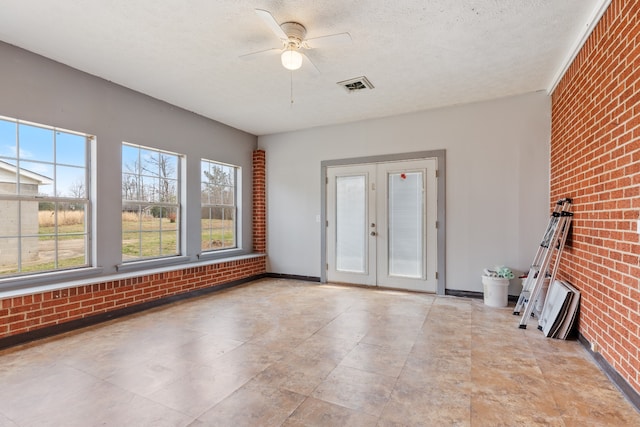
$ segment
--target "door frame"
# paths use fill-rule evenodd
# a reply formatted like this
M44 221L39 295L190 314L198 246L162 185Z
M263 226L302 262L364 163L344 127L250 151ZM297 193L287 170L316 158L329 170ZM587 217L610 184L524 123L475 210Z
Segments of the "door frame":
M445 215L446 187L445 183L446 175L445 150L426 151L352 158L327 160L321 162L321 210L320 214L321 238L321 273L320 282L327 283L327 168L333 166L343 166L411 160L418 160L432 158L437 158L437 213L436 220L438 225L437 230L437 268L438 276L436 294L445 296L446 282L446 220Z

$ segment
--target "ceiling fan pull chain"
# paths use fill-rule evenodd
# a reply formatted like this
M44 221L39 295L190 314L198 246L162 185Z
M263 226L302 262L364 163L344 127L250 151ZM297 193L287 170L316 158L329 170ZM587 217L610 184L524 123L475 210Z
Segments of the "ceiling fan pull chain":
M290 107L293 108L294 99L293 96L293 71L290 71Z

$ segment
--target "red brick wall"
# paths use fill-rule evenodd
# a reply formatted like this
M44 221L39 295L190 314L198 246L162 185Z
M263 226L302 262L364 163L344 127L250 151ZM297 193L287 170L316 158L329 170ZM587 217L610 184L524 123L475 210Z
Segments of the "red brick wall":
M575 214L570 244L564 251L559 275L579 288L583 295L579 325L579 330L598 350L612 366L636 391L640 392L640 240L635 227L640 214L640 1L614 0L552 95L551 186L551 203L563 197L573 197Z
M266 253L266 174L265 151L261 150L257 150L253 152L253 251L259 253Z
M185 268L163 273L144 275L133 278L102 282L76 287L4 299L0 301L0 338L6 337L95 315L199 289L208 288L238 280L256 276L265 272L265 256L189 268Z

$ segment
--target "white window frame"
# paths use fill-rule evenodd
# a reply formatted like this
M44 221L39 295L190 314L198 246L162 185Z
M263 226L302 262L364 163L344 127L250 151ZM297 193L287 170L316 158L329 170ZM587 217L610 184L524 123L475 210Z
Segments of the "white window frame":
M17 238L17 271L13 274L0 274L0 289L12 288L48 280L52 277L75 277L87 274L93 265L94 255L94 246L92 242L92 231L94 227L92 211L94 201L91 191L92 161L92 155L94 151L95 137L84 133L4 116L0 116L0 120L14 123L16 128L16 149L15 156L0 152L0 160L16 171L16 190L14 194L0 193L0 201L18 202L18 214L17 218L19 222L17 234L0 236L4 238ZM54 207L54 221L53 232L48 236L54 240L53 268L24 271L25 265L22 242L25 237L39 237L41 233L32 234L24 233L21 226L22 220L22 207L24 203L51 203ZM52 132L52 160L32 159L25 155L21 155L22 151L20 145L20 132L22 125L41 129ZM22 163L50 167L53 172L50 183L55 186L51 195L35 194L37 195L20 193ZM59 134L75 135L85 139L85 152L84 165L78 165L68 164L57 160L57 143ZM82 236L84 240L84 261L81 265L61 266L60 252L61 240L69 236ZM83 193L76 197L58 195L63 192L58 186L62 181L57 179L57 171L59 167L84 169L84 182L78 183L85 188L77 189ZM70 233L61 233L59 229L60 225L60 211L57 206L61 204L81 205L84 213L82 231Z
M138 256L131 256L125 259L124 248L124 239L125 229L122 230L121 247L122 264L117 266L119 271L140 267L146 264L153 265L159 262L163 263L168 260L172 263L185 261L183 236L185 231L184 226L182 207L184 206L182 186L184 178L182 172L185 156L182 154L147 146L126 142L122 142L122 150L125 146L138 150L138 161L141 166L140 155L143 151L174 157L176 170L173 178L165 178L175 183L175 202L153 200L129 199L122 193L122 208L121 212L125 212L125 205L136 206L140 209L150 210L157 209L174 209L175 217L172 223L176 223L175 252L171 253L144 256L142 248L142 239L140 239L140 251ZM124 161L122 158L121 185L123 190L125 175L135 175L139 187L145 176L140 168L136 171L126 171ZM161 225L160 228L152 232L159 232L160 238L159 245L162 252L162 239L163 229ZM137 234L143 235L142 225L139 223ZM132 234L137 231L127 231ZM163 221L161 216L159 222Z
M202 158L200 162L200 200L201 198L199 229L201 240L200 246L202 256L219 254L240 249L239 241L240 237L239 229L240 225L240 203L241 191L239 186L241 174L241 167L236 165L226 163L214 160ZM205 209L222 209L222 211L229 210L233 211L233 244L225 246L223 237L221 247L216 248L212 247L205 248L205 241L202 237L208 230L208 237L206 240L212 242L220 239L213 239L214 230L219 230L213 228L203 229L202 222ZM220 166L224 168L228 168L233 171L231 184L224 185L232 188L232 192L231 203L225 201L222 195L218 201L212 194L205 191L206 183L203 178L204 172L203 168L206 164L211 171L211 166ZM208 219L212 219L210 215Z

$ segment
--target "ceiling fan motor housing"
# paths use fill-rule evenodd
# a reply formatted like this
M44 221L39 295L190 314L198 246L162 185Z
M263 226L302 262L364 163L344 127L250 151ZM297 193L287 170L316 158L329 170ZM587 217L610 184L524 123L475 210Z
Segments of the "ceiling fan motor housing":
M306 35L306 28L302 24L295 22L286 22L281 24L281 28L287 36L288 38L287 46L293 44L295 48L299 48L304 40Z

